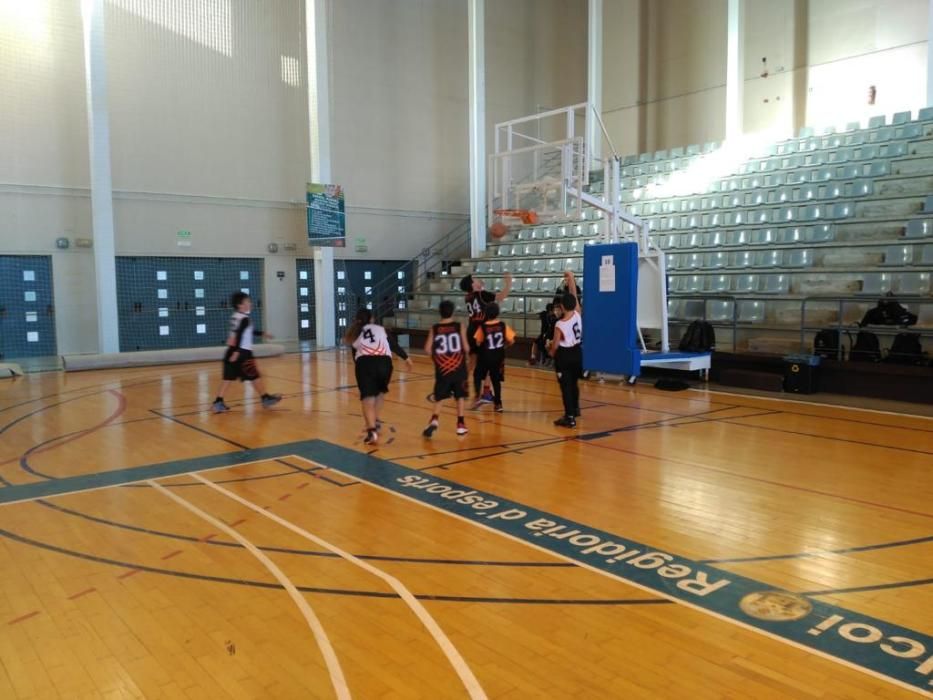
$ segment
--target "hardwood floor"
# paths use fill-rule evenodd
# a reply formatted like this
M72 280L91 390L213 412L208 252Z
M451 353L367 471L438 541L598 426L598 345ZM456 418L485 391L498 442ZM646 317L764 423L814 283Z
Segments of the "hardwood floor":
M220 366L204 364L67 374L47 373L0 381L0 698L902 698L933 692L933 419L695 391L672 393L592 382L582 384L583 414L574 432L552 426L562 409L553 373L509 366L501 415L487 408L467 414L468 436L456 437L453 407L443 406L440 429L430 441L420 435L432 411L433 369L420 357L410 373L397 364L377 449L362 444L362 421L350 358L339 352L287 356L259 362L270 389L286 396L274 409L262 409L251 389L232 388L229 414L210 413Z

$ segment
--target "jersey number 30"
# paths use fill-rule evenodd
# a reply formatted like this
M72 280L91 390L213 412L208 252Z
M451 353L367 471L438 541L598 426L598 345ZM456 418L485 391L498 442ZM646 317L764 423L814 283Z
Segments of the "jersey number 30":
M438 354L454 354L462 351L462 344L459 334L438 334L435 339L435 349Z

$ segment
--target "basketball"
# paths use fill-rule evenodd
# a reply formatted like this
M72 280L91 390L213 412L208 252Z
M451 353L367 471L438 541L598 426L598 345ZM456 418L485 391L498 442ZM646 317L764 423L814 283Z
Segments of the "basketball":
M501 239L507 234L508 230L506 226L501 222L497 221L492 224L489 228L489 232L492 238L497 239Z

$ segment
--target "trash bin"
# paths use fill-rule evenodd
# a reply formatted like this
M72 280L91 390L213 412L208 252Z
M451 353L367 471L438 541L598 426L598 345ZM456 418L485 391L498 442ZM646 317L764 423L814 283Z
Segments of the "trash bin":
M805 394L811 394L818 392L818 381L819 367L821 358L817 355L796 354L784 356L784 378L783 387L785 392Z

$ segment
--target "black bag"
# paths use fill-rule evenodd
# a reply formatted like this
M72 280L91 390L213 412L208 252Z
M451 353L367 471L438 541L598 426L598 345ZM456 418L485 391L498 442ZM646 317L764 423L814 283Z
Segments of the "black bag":
M868 310L859 325L863 327L867 325L880 325L911 326L917 323L917 315L910 312L901 305L894 298L886 298L878 301L876 307Z
M660 378L654 384L655 388L667 391L682 391L690 388L690 385L686 382L678 379Z
M711 324L705 321L697 320L690 323L681 340L679 346L679 350L686 352L709 352L715 345L715 331Z
M854 361L869 362L879 362L881 358L880 344L876 334L868 331L859 331L857 335L853 346L850 353L850 360Z
M839 350L841 342L841 335L839 329L821 329L814 338L814 354L826 359L836 359L840 357ZM841 357L845 360L845 352L844 348Z
M885 359L888 362L900 364L915 365L922 364L925 359L920 341L920 334L916 333L899 333L895 337L891 347Z

